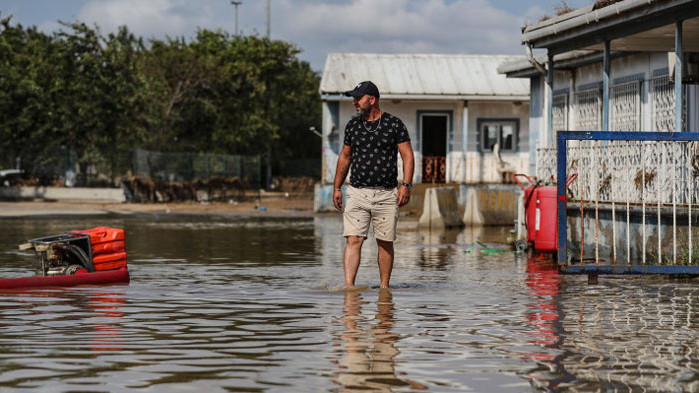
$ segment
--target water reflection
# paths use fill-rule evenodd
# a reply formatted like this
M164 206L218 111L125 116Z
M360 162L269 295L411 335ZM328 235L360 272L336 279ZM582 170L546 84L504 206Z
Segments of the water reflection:
M528 258L526 282L528 289L527 320L534 328L530 342L539 348L526 355L537 364L524 373L535 388L545 391L671 392L699 392L699 361L696 331L699 326L696 310L698 306L696 283L670 280L663 277L632 277L604 276L598 285L588 285L585 277L560 276L554 262L539 258Z
M420 242L420 248L419 263L422 268L429 269L445 270L451 262L450 256L454 254L454 249L452 246L456 244L458 237L462 229L428 228L419 228Z
M342 387L341 392L392 392L394 388L409 387L416 389L426 389L425 386L397 375L396 366L396 357L399 353L396 344L400 337L392 332L395 322L395 309L391 289L378 290L378 299L376 303L377 312L373 321L362 317L362 307L369 303L364 300L360 291L346 291L344 301L344 315L341 320L346 329L340 333L343 349L343 353L339 363L340 367L338 382Z
M87 303L95 316L93 325L94 329L91 347L93 351L119 351L123 349L124 339L121 324L124 315L123 308L125 304L125 300L122 293L116 292L96 291L88 295Z
M567 279L566 295L562 299L563 309L566 315L562 322L565 338L560 347L567 354L560 359L561 371L573 376L569 385L589 391L601 386L611 391L699 392L699 343L696 332L699 327L699 319L696 311L699 306L699 290L694 282L677 281L661 277L605 277L600 280L600 285L590 286L582 280Z
M550 391L557 391L558 386L562 383L573 379L571 375L560 365L566 354L560 347L565 333L562 328L563 313L560 298L560 288L561 280L556 263L549 258L541 256L531 256L527 258L526 273L526 284L529 290L527 294L529 301L526 306L529 308L526 315L528 321L534 328L531 332L532 337L529 342L536 345L535 350L527 354L526 359L535 361L537 365L526 373L534 386Z
M554 347L560 344L561 338L560 324L562 316L559 301L559 285L561 281L555 261L534 257L530 257L527 261L527 272L526 283L530 291L528 295L530 300L528 304L527 319L535 328L535 336L531 342L544 347ZM543 352L531 354L533 359L541 361L552 361L556 356Z
M122 286L113 286L106 290L93 291L85 288L69 288L15 289L0 292L0 298L2 302L0 324L0 391L34 391L51 392L68 391L66 381L75 380L94 380L99 368L94 365L105 351L122 351L125 344L123 325L125 299ZM110 370L116 372L121 368L111 364Z

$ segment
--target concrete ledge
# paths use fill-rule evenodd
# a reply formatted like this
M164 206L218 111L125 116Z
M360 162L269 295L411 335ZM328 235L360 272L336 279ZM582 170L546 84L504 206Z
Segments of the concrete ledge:
M82 188L60 187L0 187L0 199L41 199L55 201L60 201L104 203L121 203L126 201L122 188Z
M424 206L422 214L419 219L418 226L422 228L450 228L464 226L460 216L456 193L454 189L450 187L438 187L425 190Z
M401 207L401 215L406 214L420 217L424 212L428 191L435 188L452 189L456 196L456 211L458 220L453 222L461 222L462 217L465 224L477 226L512 226L517 218L518 198L522 193L518 186L507 184L446 184L440 185L415 183L415 188L411 194L410 201L406 206ZM316 184L314 190L314 201L313 208L314 212L336 212L332 202L333 186L328 184ZM345 193L345 187L343 187L343 196Z
M522 193L518 189L510 186L505 187L483 186L470 186L468 187L462 187L460 194L465 197L462 201L465 208L463 218L464 223L468 225L491 225L495 226L500 225L506 226L513 225L516 219L518 195Z

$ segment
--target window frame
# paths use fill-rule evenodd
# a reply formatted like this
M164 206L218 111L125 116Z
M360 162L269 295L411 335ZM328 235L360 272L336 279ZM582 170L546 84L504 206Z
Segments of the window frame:
M500 152L509 153L515 153L519 151L519 142L520 122L520 118L477 118L478 146L478 151L481 153L492 153L492 148L485 149L486 143L485 142L486 135L484 126L489 125L497 124L499 127L497 138L497 142L500 146ZM513 125L513 132L512 149L507 149L503 148L502 139L502 130L504 125Z

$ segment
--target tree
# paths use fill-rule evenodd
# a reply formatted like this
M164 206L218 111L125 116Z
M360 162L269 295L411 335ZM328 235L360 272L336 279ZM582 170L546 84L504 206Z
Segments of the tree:
M56 138L54 85L56 81L55 58L59 50L55 42L51 37L39 32L34 28L25 29L20 25L13 26L10 18L0 17L0 151L3 158L1 165L11 167L18 163L29 171L40 172L42 168L46 168L56 164L58 157L56 153L60 145L60 139Z
M81 23L65 25L71 30L57 34L62 48L58 63L57 116L56 123L66 136L65 140L76 153L82 174L86 174L89 165L102 164L110 167L113 177L117 172L120 150L139 144L148 127L143 113L145 98L145 84L138 74L137 59L143 48L142 42L122 26L116 34L110 34L106 39L100 35L98 30Z
M0 162L4 166L11 165L21 156L23 169L36 174L48 168L65 167L66 155L74 156L83 175L92 167L114 178L125 172L124 151L138 147L169 152L205 152L227 154L264 155L273 150L274 160L320 156L318 138L307 130L320 125L319 78L306 63L298 59L299 49L291 43L256 37L231 36L223 31L200 30L194 39L188 41L183 38L150 41L147 45L124 27L104 37L97 28L79 22L63 25L63 30L50 35L39 32L35 27L25 28L0 15Z

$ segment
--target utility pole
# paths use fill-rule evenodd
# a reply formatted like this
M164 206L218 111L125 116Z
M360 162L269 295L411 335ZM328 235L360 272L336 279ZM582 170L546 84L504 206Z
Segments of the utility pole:
M267 18L266 35L268 39L271 39L271 0L266 0L266 12Z
M269 139L267 149L266 182L266 189L271 191L272 181L272 176L273 142L273 135L270 129L269 135ZM271 40L271 0L266 0L266 13L267 17L266 36L268 40ZM267 102L266 104L268 115L271 107L269 93L267 93ZM269 92L269 85L268 90Z
M238 1L232 0L231 0L231 4L235 6L235 35L237 36L239 35L238 30L238 6L243 2L239 0Z

